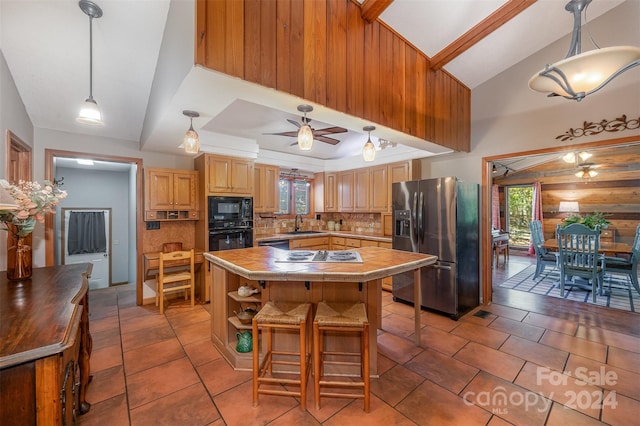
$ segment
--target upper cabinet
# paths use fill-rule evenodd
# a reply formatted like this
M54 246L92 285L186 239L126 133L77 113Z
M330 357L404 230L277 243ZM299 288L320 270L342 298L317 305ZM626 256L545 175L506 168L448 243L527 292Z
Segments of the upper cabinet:
M458 151L470 152L470 89L442 69L430 70L429 58L380 21L368 23L362 18L360 5L353 1L324 1L312 0L278 1L196 0L196 64L236 77L300 97L314 103L433 142Z
M205 188L207 195L224 194L232 194L252 196L254 187L254 164L253 160L242 158L229 157L206 154L202 154L205 165L204 166L205 173L204 180L206 188Z
M254 195L253 199L254 211L257 213L273 213L279 210L278 206L279 196L278 184L279 178L279 167L270 165L259 164L255 164L254 169Z
M338 211L343 212L349 212L354 210L354 190L355 192L354 170L342 171L337 174L338 202Z
M157 168L145 168L144 176L145 180L145 220L195 220L199 219L198 202L198 171Z

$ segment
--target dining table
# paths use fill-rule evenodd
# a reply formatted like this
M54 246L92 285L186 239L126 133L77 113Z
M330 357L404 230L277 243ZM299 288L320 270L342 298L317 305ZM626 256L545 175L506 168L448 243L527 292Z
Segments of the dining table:
M614 256L619 254L626 255L632 255L632 245L624 243L616 242L609 242L601 241L599 247L599 252L607 256ZM558 242L556 238L552 239L545 240L542 246L547 249L551 251L558 251Z

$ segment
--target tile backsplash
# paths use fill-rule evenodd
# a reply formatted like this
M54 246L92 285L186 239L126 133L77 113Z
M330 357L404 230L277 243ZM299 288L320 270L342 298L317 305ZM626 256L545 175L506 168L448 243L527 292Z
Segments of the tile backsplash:
M383 234L381 213L320 213L312 219L304 218L300 224L300 230L327 230L327 222L332 220L337 223L341 221L341 227L340 231L351 231L355 233ZM262 218L257 215L254 220L254 238L267 235L290 232L294 231L295 221L293 218L282 219L270 217L266 217ZM315 219L318 215L321 219Z

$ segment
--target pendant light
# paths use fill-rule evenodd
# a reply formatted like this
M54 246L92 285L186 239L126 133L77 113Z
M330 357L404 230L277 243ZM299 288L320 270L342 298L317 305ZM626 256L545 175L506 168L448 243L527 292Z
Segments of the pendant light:
M199 117L199 113L195 111L188 110L184 110L183 113L186 116L190 118L190 127L186 133L183 140L183 146L186 153L193 154L197 154L200 149L200 142L199 137L197 133L193 127L193 118Z
M529 82L529 87L536 91L549 93L549 96L561 96L568 99L580 101L585 97L599 90L620 74L631 68L640 65L640 48L633 46L618 46L600 49L596 44L597 49L581 53L581 15L592 0L572 0L566 4L565 9L573 14L574 22L571 44L565 59L550 65L546 65L544 69L532 76Z
M306 113L313 111L313 106L304 104L297 107L298 111L299 111L304 113L302 125L300 126L297 137L298 145L301 150L306 151L311 150L313 143L314 138L312 129L309 125L307 120Z
M79 0L79 8L89 17L90 35L89 39L90 43L90 56L89 67L90 71L89 80L90 91L89 96L82 105L78 116L76 119L79 123L94 125L103 125L102 116L97 104L92 95L93 68L92 63L93 63L92 58L93 55L92 50L93 41L92 40L92 22L94 18L100 18L103 14L102 9L96 4L88 0Z
M370 135L371 131L375 130L375 126L364 126L363 130L368 132L368 139L363 148L362 152L363 158L365 162L371 162L375 160L375 156L376 150L374 145L371 140Z

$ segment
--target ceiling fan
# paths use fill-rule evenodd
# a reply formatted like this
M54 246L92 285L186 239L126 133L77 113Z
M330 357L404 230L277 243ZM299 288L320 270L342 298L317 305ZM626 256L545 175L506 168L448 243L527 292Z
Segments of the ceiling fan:
M312 133L315 140L333 145L339 144L340 140L327 136L333 134L344 133L348 131L347 129L336 126L320 129L315 129L311 126ZM306 117L306 113L312 111L314 107L305 104L297 106L297 109L304 114L300 122L289 119L286 120L298 128L298 130L275 133L264 133L267 135L279 135L293 137L297 137L299 128L304 125L310 125L311 119ZM296 140L291 146L299 144Z

